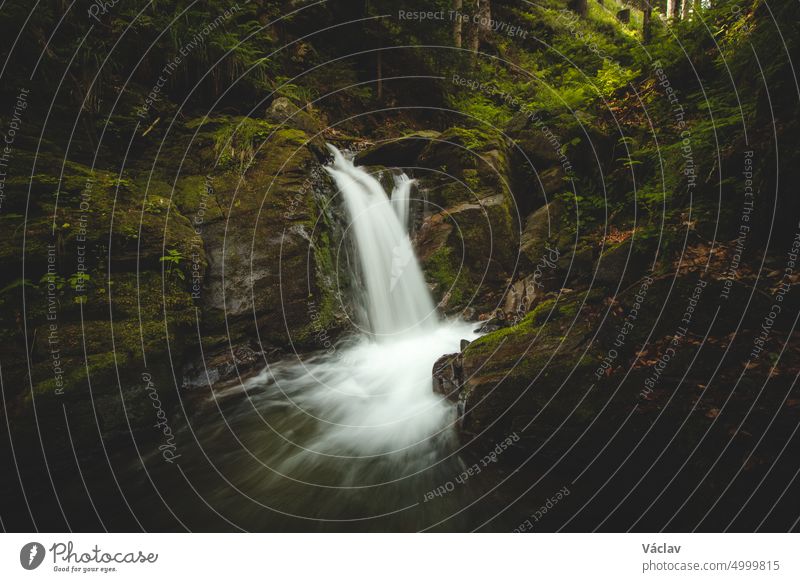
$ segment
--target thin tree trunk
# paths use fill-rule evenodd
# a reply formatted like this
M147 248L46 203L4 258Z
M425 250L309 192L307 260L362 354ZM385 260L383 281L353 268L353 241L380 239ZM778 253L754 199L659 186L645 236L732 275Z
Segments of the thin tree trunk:
M472 26L469 26L470 31L469 42L469 50L474 54L478 52L480 41L480 25L475 23L471 17L471 21ZM480 12L480 0L475 0L474 5L474 15L478 15Z
M689 12L691 5L692 0L681 0L682 4L681 9L681 19L685 21L689 19Z
M461 13L463 6L463 0L453 0L453 9L454 13L453 24L453 32L454 46L458 48L462 48L462 26Z
M651 40L652 36L651 26L652 8L650 5L648 0L645 0L645 5L643 8L642 33L643 43L648 45Z
M678 0L667 0L666 11L666 16L667 20L676 18L678 14Z
M490 0L478 0L478 16L479 20L477 30L477 34L479 42L485 40L490 30L491 11Z

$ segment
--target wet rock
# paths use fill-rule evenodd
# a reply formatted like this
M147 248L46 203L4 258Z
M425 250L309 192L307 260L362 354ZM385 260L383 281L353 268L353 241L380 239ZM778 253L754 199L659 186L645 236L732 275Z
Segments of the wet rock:
M436 131L419 131L395 138L382 141L356 154L355 160L358 165L397 167L415 166L418 158L425 147L433 140L439 138L440 133Z
M264 365L267 355L254 343L248 342L233 346L226 345L206 356L205 362L195 362L185 372L182 384L182 388L189 391L212 388L219 383L229 382L234 379L247 376Z
M456 312L471 304L482 311L495 308L492 297L496 288L504 284L516 264L514 221L509 211L508 200L502 194L484 199L476 204L463 203L425 219L418 234L416 247L424 270L436 296L448 312Z
M456 313L471 305L480 311L495 309L502 293L498 293L516 267L519 235L519 220L511 186L507 143L496 133L473 128L453 127L442 133L438 140L431 141L420 154L418 164L433 171L418 176L421 191L426 194L430 214L425 217L416 235L416 248L429 283L443 310L449 313Z
M214 198L222 208L229 209L225 220L214 221L204 226L202 236L208 259L208 269L200 296L204 312L203 331L205 335L231 334L230 341L235 344L258 333L264 347L314 347L313 332L335 327L343 320L338 311L339 301L334 299L336 275L331 247L331 217L324 209L324 198L330 187L325 174L309 148L303 147L309 135L293 128L274 135L266 147L258 153L244 180L232 180L229 175L215 176L211 184Z
M461 360L461 376L464 380L460 395L463 406L462 434L468 436L488 431L494 434L509 434L515 431L515 418L526 414L534 415L547 405L548 409L541 421L552 429L561 421L556 421L568 405L572 407L582 394L583 383L592 369L596 358L593 349L584 354L591 334L592 326L589 318L581 316L579 306L583 297L575 296L543 302L519 322L488 334L474 341L464 350Z
M558 238L562 228L562 221L567 213L563 201L557 199L541 207L527 217L520 239L520 250L531 266L536 264L546 252L545 246L550 242Z
M434 393L441 395L456 403L463 383L462 370L461 353L443 355L434 364L432 372Z
M477 332L483 334L490 333L510 326L512 322L504 316L496 316L489 319L480 324L476 331Z
M540 294L537 290L537 281L534 275L529 275L514 282L508 289L503 306L503 310L507 317L513 319L522 316L528 312L533 306Z

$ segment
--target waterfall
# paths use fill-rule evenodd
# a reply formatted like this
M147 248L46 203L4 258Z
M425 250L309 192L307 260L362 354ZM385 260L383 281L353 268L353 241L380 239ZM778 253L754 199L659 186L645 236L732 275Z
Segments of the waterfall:
M361 277L365 285L365 308L368 315L368 326L372 334L379 339L405 334L422 329L433 329L437 323L437 314L423 275L414 253L407 229L411 187L413 182L404 174L398 177L390 200L379 181L345 157L334 146L328 146L334 155L333 165L326 167L342 194L350 223L347 229L352 232L361 269Z
M411 187L414 183L404 172L394 177L395 185L391 197L392 206L404 231L409 231L409 215Z
M228 402L224 408L225 422L237 436L235 442L224 438L226 431L216 423L201 423L192 434L212 456L225 459L225 469L237 486L275 511L266 527L275 527L275 520L295 516L329 521L334 530L353 519L377 529L416 529L458 512L458 492L451 495L438 507L439 517L421 501L425 493L440 486L463 471L453 427L457 417L454 405L432 391L432 366L441 355L458 351L461 339L476 338L472 325L459 320L440 320L413 250L408 231L412 180L403 175L397 177L390 198L379 182L333 147L334 160L327 169L339 189L348 220L347 233L358 257L353 278L364 289L352 299L367 318L367 328L338 341L332 349L273 361L259 374L230 389L232 395L243 388L247 399L227 398L226 391L215 391L214 401ZM251 519L249 504L234 504L228 484L217 484L203 495L227 515L245 521ZM190 472L192 460L185 458L181 466ZM197 474L207 474L200 458Z

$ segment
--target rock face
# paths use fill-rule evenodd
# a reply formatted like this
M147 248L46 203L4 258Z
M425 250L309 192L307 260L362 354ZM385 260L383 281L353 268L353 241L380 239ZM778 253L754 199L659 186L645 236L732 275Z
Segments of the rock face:
M504 301L502 308L504 314L511 314L514 320L522 317L530 311L541 294L540 290L545 285L534 275L529 275L514 282L509 288Z
M131 163L130 175L91 169L76 163L68 165L61 187L49 177L58 176L62 166L58 157L41 156L32 186L36 193L25 229L20 229L13 214L0 217L5 267L0 288L22 278L38 284L26 286L25 331L21 303L4 298L0 308L5 345L15 346L2 366L9 397L7 409L19 438L41 438L57 450L71 443L88 451L111 439L159 440L164 434L153 425L172 414L183 385L206 391L214 383L245 375L264 365L265 358L278 351L319 348L319 333L330 339L346 320L335 295L337 276L332 246L332 215L326 204L330 184L321 168L323 143L315 134L318 122L286 100L275 100L265 120L224 116L187 121L165 145L151 173ZM17 179L6 188L9 193L27 191L28 180ZM53 233L53 190L61 188ZM19 167L32 162L20 150Z
M511 120L506 130L507 135L511 138L513 146L510 150L510 160L514 169L513 178L516 190L520 191L519 204L522 215L526 215L540 207L553 201L557 193L570 191L570 183L567 179L568 171L572 171L571 162L562 151L565 144L560 141L565 138L550 128L554 121L544 121L519 112Z
M461 423L462 432L467 436L485 433L509 434L522 428L535 415L548 406L548 414L557 415L576 403L581 393L569 388L582 379L595 367L597 353L589 344L592 329L587 317L580 315L580 297L560 301L550 300L542 303L515 326L499 330L476 340L462 354L463 383L460 397L464 403L464 411Z
M257 335L268 348L277 346L289 349L296 343L301 347L311 338L312 318L316 312L315 326L326 328L334 325L333 300L335 273L325 270L334 266L330 247L330 215L322 211L326 182L318 160L305 144L310 136L296 129L284 129L275 133L260 149L242 177L234 171L211 177L209 190L226 215L206 224L202 234L208 257L208 271L203 288L204 335L212 337L227 333L237 337Z
M5 296L0 304L4 345L14 346L2 362L8 413L17 438L40 439L57 451L69 446L95 448L103 440L111 440L135 432L155 438L158 410L169 411L176 401L172 363L179 362L191 351L195 312L190 289L190 263L202 274L207 261L202 245L193 247L194 231L190 220L179 211L167 188L154 181L147 193L139 180L69 162L61 186L50 176L58 176L64 161L46 154L36 162L41 173L32 178L38 195L32 198L25 228L10 225L20 217L4 215L2 231L9 237L2 245L6 255L2 286L16 279L29 281L17 296ZM21 149L15 174L31 162ZM13 189L27 188L27 180L13 183ZM56 210L51 201L59 187L59 205Z
M355 159L358 165L394 167L414 166L422 151L433 141L440 139L440 133L436 131L418 131L400 137L378 142L373 146L357 153Z
M413 173L419 184L419 191L426 201L425 216L415 235L417 252L431 287L443 310L450 313L460 312L468 306L479 311L493 310L501 300L505 283L514 272L518 261L517 250L520 224L512 191L507 146L499 136L465 128L452 128L437 136L417 134L380 144L359 154L359 160L377 162L388 165L406 165L415 167Z
M521 235L520 246L522 252L530 265L535 265L547 251L545 247L550 243L557 241L561 235L563 229L562 222L567 219L567 213L564 202L559 199L543 206L528 216Z
M434 364L432 371L433 383L433 391L447 398L452 401L457 401L462 385L462 372L461 353L447 354L438 359Z

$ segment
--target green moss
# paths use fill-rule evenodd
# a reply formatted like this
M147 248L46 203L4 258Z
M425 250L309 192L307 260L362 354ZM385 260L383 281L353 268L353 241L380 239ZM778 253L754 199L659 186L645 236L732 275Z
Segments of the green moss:
M289 128L283 128L276 131L270 139L280 143L290 144L300 147L308 140L308 136L305 131L299 129Z
M315 281L317 289L316 297L312 296L308 297L309 306L314 305L312 320L309 324L303 327L297 334L297 340L306 341L315 334L321 331L330 329L336 325L338 316L341 312L339 299L336 293L336 269L330 237L327 230L319 230L319 235L314 242L313 248L315 263Z
M478 170L476 169L465 169L463 173L465 182L469 188L473 193L479 191L481 188L481 183Z
M216 129L210 134L213 139L215 152L220 161L220 166L227 166L233 161L238 162L238 168L243 169L261 145L268 141L277 145L287 145L302 146L308 138L305 131L289 127L281 127L264 120L247 117L224 117L213 120L217 123Z
M429 280L435 284L435 294L440 298L449 293L449 297L447 303L448 307L460 306L471 297L472 288L467 271L461 268L452 248L444 245L431 255L425 263L425 271Z
M553 306L555 300L549 300L541 303L537 308L530 312L521 320L515 325L497 330L481 337L469 344L465 351L471 356L478 354L484 355L492 353L496 351L500 344L511 339L535 334L542 324L547 315Z
M563 295L559 297L547 299L539 303L521 320L516 324L485 335L471 343L465 350L471 355L485 355L495 352L502 342L507 342L523 344L532 340L537 333L550 336L551 340L561 341L561 335L555 333L555 329L576 320L578 316L578 311L584 302L590 303L594 300L599 300L602 294L601 290L593 290L588 296L584 293L572 295Z
M485 129L457 127L453 127L444 132L440 139L452 142L462 146L469 150L479 152L496 145L498 138L498 134L494 131L490 129Z
M71 399L77 399L88 398L89 390L89 385L87 381L87 369L90 378L93 393L110 393L117 384L117 369L120 369L120 375L125 374L122 370L128 363L128 354L111 351L103 353L90 355L84 360L80 358L66 358L61 360L61 365L65 372L62 376L63 385L59 387L56 379L52 373L52 363L46 362L45 370L49 372L48 379L33 383L33 398L50 399L64 397ZM27 392L25 396L26 403L32 401L31 392Z
M253 157L262 145L269 140L271 144L300 147L308 138L307 133L299 129L278 126L265 120L242 116L213 116L215 117L194 119L185 124L186 129L198 129L198 140L211 140L217 169L234 169L241 172L248 168Z
M180 177L175 183L173 201L182 214L188 217L193 217L205 223L224 218L223 212L214 196L209 194L205 176L194 175Z

